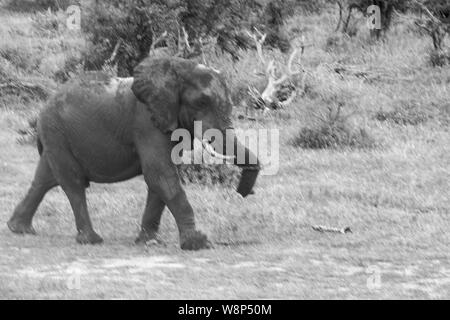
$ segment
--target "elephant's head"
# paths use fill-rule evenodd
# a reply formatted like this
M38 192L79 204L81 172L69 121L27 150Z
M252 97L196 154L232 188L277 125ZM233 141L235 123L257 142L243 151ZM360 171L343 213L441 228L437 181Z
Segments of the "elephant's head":
M215 70L188 60L176 58L148 58L135 68L132 89L137 98L147 106L153 117L154 124L162 131L168 134L179 128L188 129L193 137L196 132L198 138L203 140L203 133L210 129L218 129L224 136L222 150L216 150L216 154L235 159L234 163L243 169L241 179L237 191L244 197L251 193L260 169L260 164L257 158L244 146L239 142L234 134L230 139L229 134L232 124L231 118L232 108L232 102L229 90L222 75ZM194 121L202 121L202 132L200 137L194 127ZM241 160L234 155L245 155ZM234 147L226 146L232 143ZM225 138L228 131L228 139Z

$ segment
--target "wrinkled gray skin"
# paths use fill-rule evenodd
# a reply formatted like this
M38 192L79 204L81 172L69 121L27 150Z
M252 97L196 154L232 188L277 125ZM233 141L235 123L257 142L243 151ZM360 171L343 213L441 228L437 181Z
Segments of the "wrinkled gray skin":
M145 59L135 70L134 79L111 78L101 73L90 73L68 83L54 96L40 115L38 123L38 146L40 158L33 182L26 196L18 205L8 223L10 230L22 234L35 234L32 224L32 219L40 202L49 190L59 185L67 195L74 213L77 231L77 242L83 244L99 244L103 240L93 229L87 208L85 191L90 182L107 183L119 182L143 174L148 188L147 201L143 215L141 231L136 242L143 243L156 238L162 212L167 205L175 218L179 230L181 249L196 250L209 247L207 237L196 229L193 210L181 185L177 170L171 159L171 151L174 144L170 138L171 132L177 128L186 128L193 134L193 120L203 120L203 130L214 128L224 131L232 126L230 118L232 107L228 89L221 75L212 70L187 60L175 58ZM243 171L237 191L244 197L251 193L259 171L259 161L257 165L241 164ZM234 149L244 148L247 159L253 155L234 138Z

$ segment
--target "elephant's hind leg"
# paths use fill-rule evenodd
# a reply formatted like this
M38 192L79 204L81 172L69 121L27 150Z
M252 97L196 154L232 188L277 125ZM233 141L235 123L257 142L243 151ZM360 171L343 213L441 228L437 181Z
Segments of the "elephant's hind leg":
M87 181L84 172L79 164L69 151L64 148L58 148L58 152L53 154L49 155L49 164L56 179L68 198L75 217L76 226L78 233L76 239L77 242L81 244L95 244L102 243L103 240L94 230L88 213L85 190L87 185Z
M17 206L11 218L7 224L10 230L15 233L22 234L35 234L35 230L32 226L32 219L40 203L47 192L58 184L52 173L48 163L46 154L44 153L41 157L38 164L32 184L25 197Z

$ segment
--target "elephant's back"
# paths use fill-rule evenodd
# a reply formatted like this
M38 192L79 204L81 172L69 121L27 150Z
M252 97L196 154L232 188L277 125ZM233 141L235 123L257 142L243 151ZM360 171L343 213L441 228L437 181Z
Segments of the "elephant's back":
M73 80L62 86L41 113L38 124L38 132L43 138L44 149L49 147L48 143L54 135L62 135L67 146L83 168L89 180L99 182L113 181L123 176L133 175L138 170L137 157L133 142L132 126L134 119L136 100L131 90L132 79L109 77L102 73L87 73Z
M127 119L131 119L135 111L137 100L131 89L133 78L123 78L113 77L103 72L86 72L64 84L49 101L43 112L58 118L62 123L67 122L77 122L83 117L87 125L92 122L96 122L96 126L101 125L116 127L122 122Z
M54 97L56 104L62 107L88 107L91 111L95 106L99 107L106 104L112 106L121 104L125 104L129 106L133 105L134 96L131 89L133 78L124 78L114 77L102 72L85 72L78 77L71 80L61 87Z

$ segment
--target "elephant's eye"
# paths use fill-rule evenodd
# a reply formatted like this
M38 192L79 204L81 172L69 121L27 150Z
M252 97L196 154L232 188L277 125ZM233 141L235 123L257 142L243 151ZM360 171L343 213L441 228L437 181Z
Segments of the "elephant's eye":
M198 107L205 108L209 107L211 104L211 98L209 96L203 95L197 100L197 103Z

